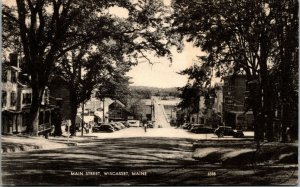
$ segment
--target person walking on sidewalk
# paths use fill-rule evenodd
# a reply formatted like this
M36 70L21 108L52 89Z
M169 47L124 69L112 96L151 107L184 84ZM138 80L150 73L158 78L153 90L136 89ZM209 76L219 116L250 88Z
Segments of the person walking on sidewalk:
M147 122L145 121L144 120L143 125L145 132L147 132Z

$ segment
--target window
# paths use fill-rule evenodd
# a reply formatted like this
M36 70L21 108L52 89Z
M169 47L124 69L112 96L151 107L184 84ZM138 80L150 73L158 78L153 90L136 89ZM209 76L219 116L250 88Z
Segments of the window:
M3 70L2 75L2 82L7 82L7 70Z
M5 107L7 103L7 92L6 91L2 91L2 107Z
M11 72L11 81L12 83L16 83L17 81L17 79L16 72L12 71Z
M16 92L11 92L11 106L16 106Z
M22 98L23 96L22 104L31 104L31 98L32 94L30 93L23 93L23 94Z

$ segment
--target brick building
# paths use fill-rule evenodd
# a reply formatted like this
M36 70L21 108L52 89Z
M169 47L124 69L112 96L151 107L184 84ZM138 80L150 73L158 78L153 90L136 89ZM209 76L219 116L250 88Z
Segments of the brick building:
M223 122L224 122L226 126L230 126L234 128L240 128L245 130L249 130L253 129L253 113L250 111L246 113L244 112L245 94L247 88L246 79L245 75L232 75L222 78L224 79L223 94Z

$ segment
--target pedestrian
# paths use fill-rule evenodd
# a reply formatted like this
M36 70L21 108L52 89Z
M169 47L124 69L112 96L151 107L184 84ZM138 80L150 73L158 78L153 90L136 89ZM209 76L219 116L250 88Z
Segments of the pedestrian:
M145 123L143 124L145 132L147 132L147 122L143 122Z
M51 136L55 136L54 131L55 133L55 125L53 125L51 126L51 130L50 134Z

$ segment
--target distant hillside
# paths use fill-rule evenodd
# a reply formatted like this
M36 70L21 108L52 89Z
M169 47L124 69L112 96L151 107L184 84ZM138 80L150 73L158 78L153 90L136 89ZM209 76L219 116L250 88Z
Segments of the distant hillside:
M152 97L150 96L156 96L167 97L171 96L172 97L178 97L180 93L177 89L176 87L166 88L151 87L145 86L131 86L129 87L131 92L132 96L136 96L136 97L148 99Z

